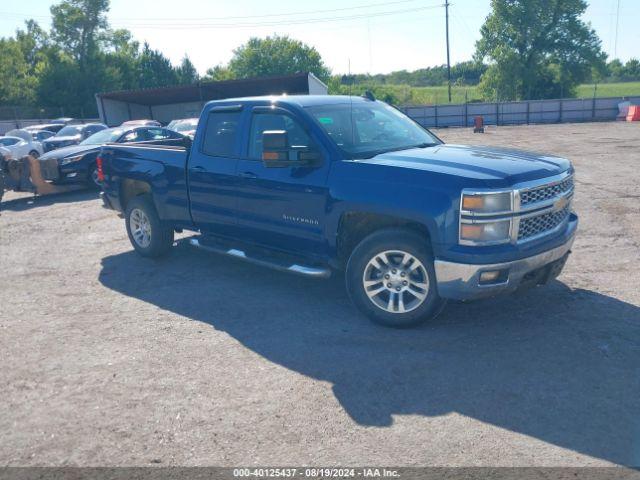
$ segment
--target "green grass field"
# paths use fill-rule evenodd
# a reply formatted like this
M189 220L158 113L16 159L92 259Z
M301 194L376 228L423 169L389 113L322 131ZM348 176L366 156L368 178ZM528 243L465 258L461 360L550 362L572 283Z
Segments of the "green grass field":
M634 96L640 95L640 82L627 82L623 83L605 83L597 85L597 97L611 97ZM593 98L594 85L584 84L577 87L577 98Z
M384 85L375 88L376 95L384 100L384 93L387 92L399 100L398 104L405 105L438 104L448 103L447 86L425 87L412 87L405 85ZM597 97L611 97L634 96L640 95L640 82L626 82L624 83L611 83L599 84L597 88ZM465 103L465 97L469 101L482 101L475 86L452 86L452 103ZM576 98L593 98L594 84L584 84L577 87ZM348 93L344 85L341 93ZM358 89L357 85L354 90Z

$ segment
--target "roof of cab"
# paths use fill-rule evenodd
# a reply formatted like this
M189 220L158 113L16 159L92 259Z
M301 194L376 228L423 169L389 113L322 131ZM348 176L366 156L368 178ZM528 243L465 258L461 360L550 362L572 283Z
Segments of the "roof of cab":
M220 100L214 100L207 103L207 105L230 105L240 103L262 103L269 101L283 105L293 105L302 107L337 104L359 103L370 102L368 99L357 96L335 95L282 95L280 96L259 96L249 97L231 98Z

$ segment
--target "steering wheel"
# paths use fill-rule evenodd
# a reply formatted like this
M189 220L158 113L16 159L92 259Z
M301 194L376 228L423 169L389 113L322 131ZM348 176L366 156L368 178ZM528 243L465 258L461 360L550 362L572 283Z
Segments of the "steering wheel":
M391 140L395 137L394 136L391 132L389 132L384 131L379 133L372 138L372 141L375 141L387 139Z

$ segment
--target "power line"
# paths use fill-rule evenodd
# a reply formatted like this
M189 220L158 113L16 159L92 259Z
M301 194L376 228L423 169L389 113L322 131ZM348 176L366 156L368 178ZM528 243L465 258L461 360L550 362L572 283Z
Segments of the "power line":
M254 28L276 26L303 25L310 24L365 19L423 11L442 7L442 5L433 5L429 6L378 12L373 13L326 17L296 19L290 20L278 20L262 22L217 23L190 23L156 24L136 23L131 25L127 24L112 22L112 26L133 26L146 29L168 29L172 30L195 29L222 28Z
M206 21L249 19L256 18L254 19L277 17L284 17L327 13L372 8L401 4L414 3L420 0L396 0L389 2L385 2L329 9L313 10L279 13L252 15L209 17L190 17L174 18L152 17L134 18L136 17L112 17L110 20L121 24L128 23L138 24L139 21L163 22L186 21L195 21L199 22ZM38 15L10 12L0 12L2 15L26 18L51 18L51 15Z

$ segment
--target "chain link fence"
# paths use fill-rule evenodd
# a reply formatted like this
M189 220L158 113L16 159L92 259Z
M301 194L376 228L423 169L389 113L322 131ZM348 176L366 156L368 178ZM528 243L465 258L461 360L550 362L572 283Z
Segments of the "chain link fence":
M8 131L18 128L23 128L32 125L49 123L54 119L68 117L72 117L84 123L100 121L93 111L90 115L86 115L81 111L79 116L75 115L71 115L62 107L22 107L2 106L0 109L0 135L4 134Z

